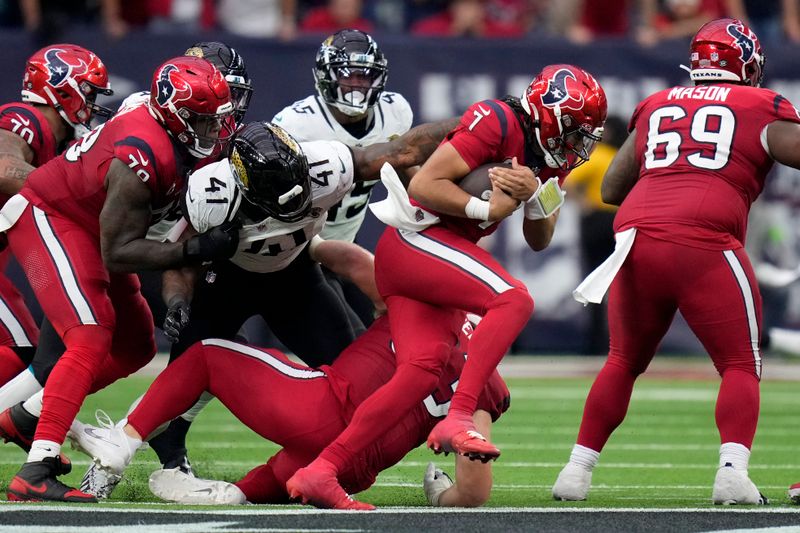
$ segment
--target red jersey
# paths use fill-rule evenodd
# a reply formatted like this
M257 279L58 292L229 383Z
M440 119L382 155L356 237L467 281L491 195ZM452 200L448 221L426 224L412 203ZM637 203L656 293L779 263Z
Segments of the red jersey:
M732 250L743 246L749 209L764 187L765 178L774 163L766 149L765 127L776 120L800 122L797 110L784 98L771 90L731 84L715 84L692 87L672 87L642 100L633 115L628 129L636 130L636 152L641 164L638 180L621 205L615 220L615 232L635 227L638 231L659 239L710 250Z
M339 480L349 493L359 492L371 486L380 472L396 464L409 452L424 442L436 423L447 414L448 408L464 364L468 331L464 329L459 333L460 341L453 349L449 360L442 373L436 390L406 416L390 431L353 461L351 469L340 473ZM355 409L362 401L390 379L396 369L396 361L392 346L388 317L380 318L362 335L343 352L332 365L320 368L328 375L331 386L342 404L343 417L348 424ZM479 399L478 408L489 412L493 420L497 420L509 406L510 394L504 381L495 370Z
M556 176L562 179L568 174L549 167L544 163L543 158L533 153L525 141L525 135L519 116L507 103L499 100L485 100L474 104L465 111L458 126L448 134L442 143L450 143L472 170L486 163L501 162L517 157L519 164L530 166L543 183L550 178ZM444 226L476 243L480 238L494 232L499 227L497 223L488 224L484 221L438 214Z
M195 163L194 158L180 156L168 133L149 113L147 106L140 106L118 114L107 122L95 128L57 158L31 173L21 193L33 204L78 222L90 232L99 235L99 216L106 198L105 177L112 161L116 158L128 165L150 189L152 218L150 224L157 222L177 203L190 165Z

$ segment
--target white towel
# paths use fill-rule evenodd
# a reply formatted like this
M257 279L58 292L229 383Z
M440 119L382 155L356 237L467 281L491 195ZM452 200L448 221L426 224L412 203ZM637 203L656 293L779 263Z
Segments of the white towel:
M5 203L0 211L0 232L4 232L11 228L15 224L26 208L29 202L25 197L19 194L13 196Z
M573 299L585 305L589 303L600 303L614 278L624 262L633 245L636 233L636 228L631 228L615 235L616 242L614 251L607 259L585 278L573 292Z
M387 199L369 204L369 207L375 216L384 223L395 228L411 231L421 231L439 222L440 218L417 206L411 204L407 193L397 173L389 163L384 163L381 169L381 180L388 192Z

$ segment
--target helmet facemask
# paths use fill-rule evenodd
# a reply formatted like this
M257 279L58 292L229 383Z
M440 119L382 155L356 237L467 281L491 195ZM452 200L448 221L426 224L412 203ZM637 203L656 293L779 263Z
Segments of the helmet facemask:
M184 122L186 129L177 135L178 140L186 145L192 155L199 158L204 158L220 152L223 147L231 140L235 132L234 112L231 103L225 103L217 113L210 114L196 112L185 107L179 109L176 115Z

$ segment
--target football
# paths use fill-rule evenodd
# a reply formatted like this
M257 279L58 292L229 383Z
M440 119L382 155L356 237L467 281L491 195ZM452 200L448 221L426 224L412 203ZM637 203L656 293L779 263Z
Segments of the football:
M488 200L491 195L492 186L488 174L490 168L501 166L502 167L511 168L511 161L505 161L503 162L497 162L487 163L477 167L470 172L456 183L463 190L471 195L483 200Z

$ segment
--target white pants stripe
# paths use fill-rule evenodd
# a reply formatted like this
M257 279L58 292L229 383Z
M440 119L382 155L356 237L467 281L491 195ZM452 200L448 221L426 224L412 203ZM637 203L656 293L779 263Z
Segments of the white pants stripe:
M309 379L325 377L325 373L321 371L310 369L300 369L289 365L277 358L267 352L234 342L226 340L214 338L201 341L204 346L216 346L231 350L260 360L273 368L279 372L290 377L300 379Z
M398 233L403 240L413 247L435 256L465 271L485 284L498 294L515 288L487 267L470 256L458 250L443 244L420 233L398 230Z
M756 375L760 378L762 367L762 360L759 345L759 331L757 319L755 302L748 278L743 267L733 251L729 250L723 252L726 260L733 272L742 294L744 302L747 317L750 341L754 359Z
M0 299L0 321L3 325L10 333L13 339L15 346L20 347L29 347L34 346L28 337L23 327L6 303L1 297Z
M96 325L97 323L90 306L79 287L71 265L61 244L56 237L48 221L45 213L37 207L32 207L35 222L46 247L54 262L60 280L72 305L76 312L82 324L89 325Z

